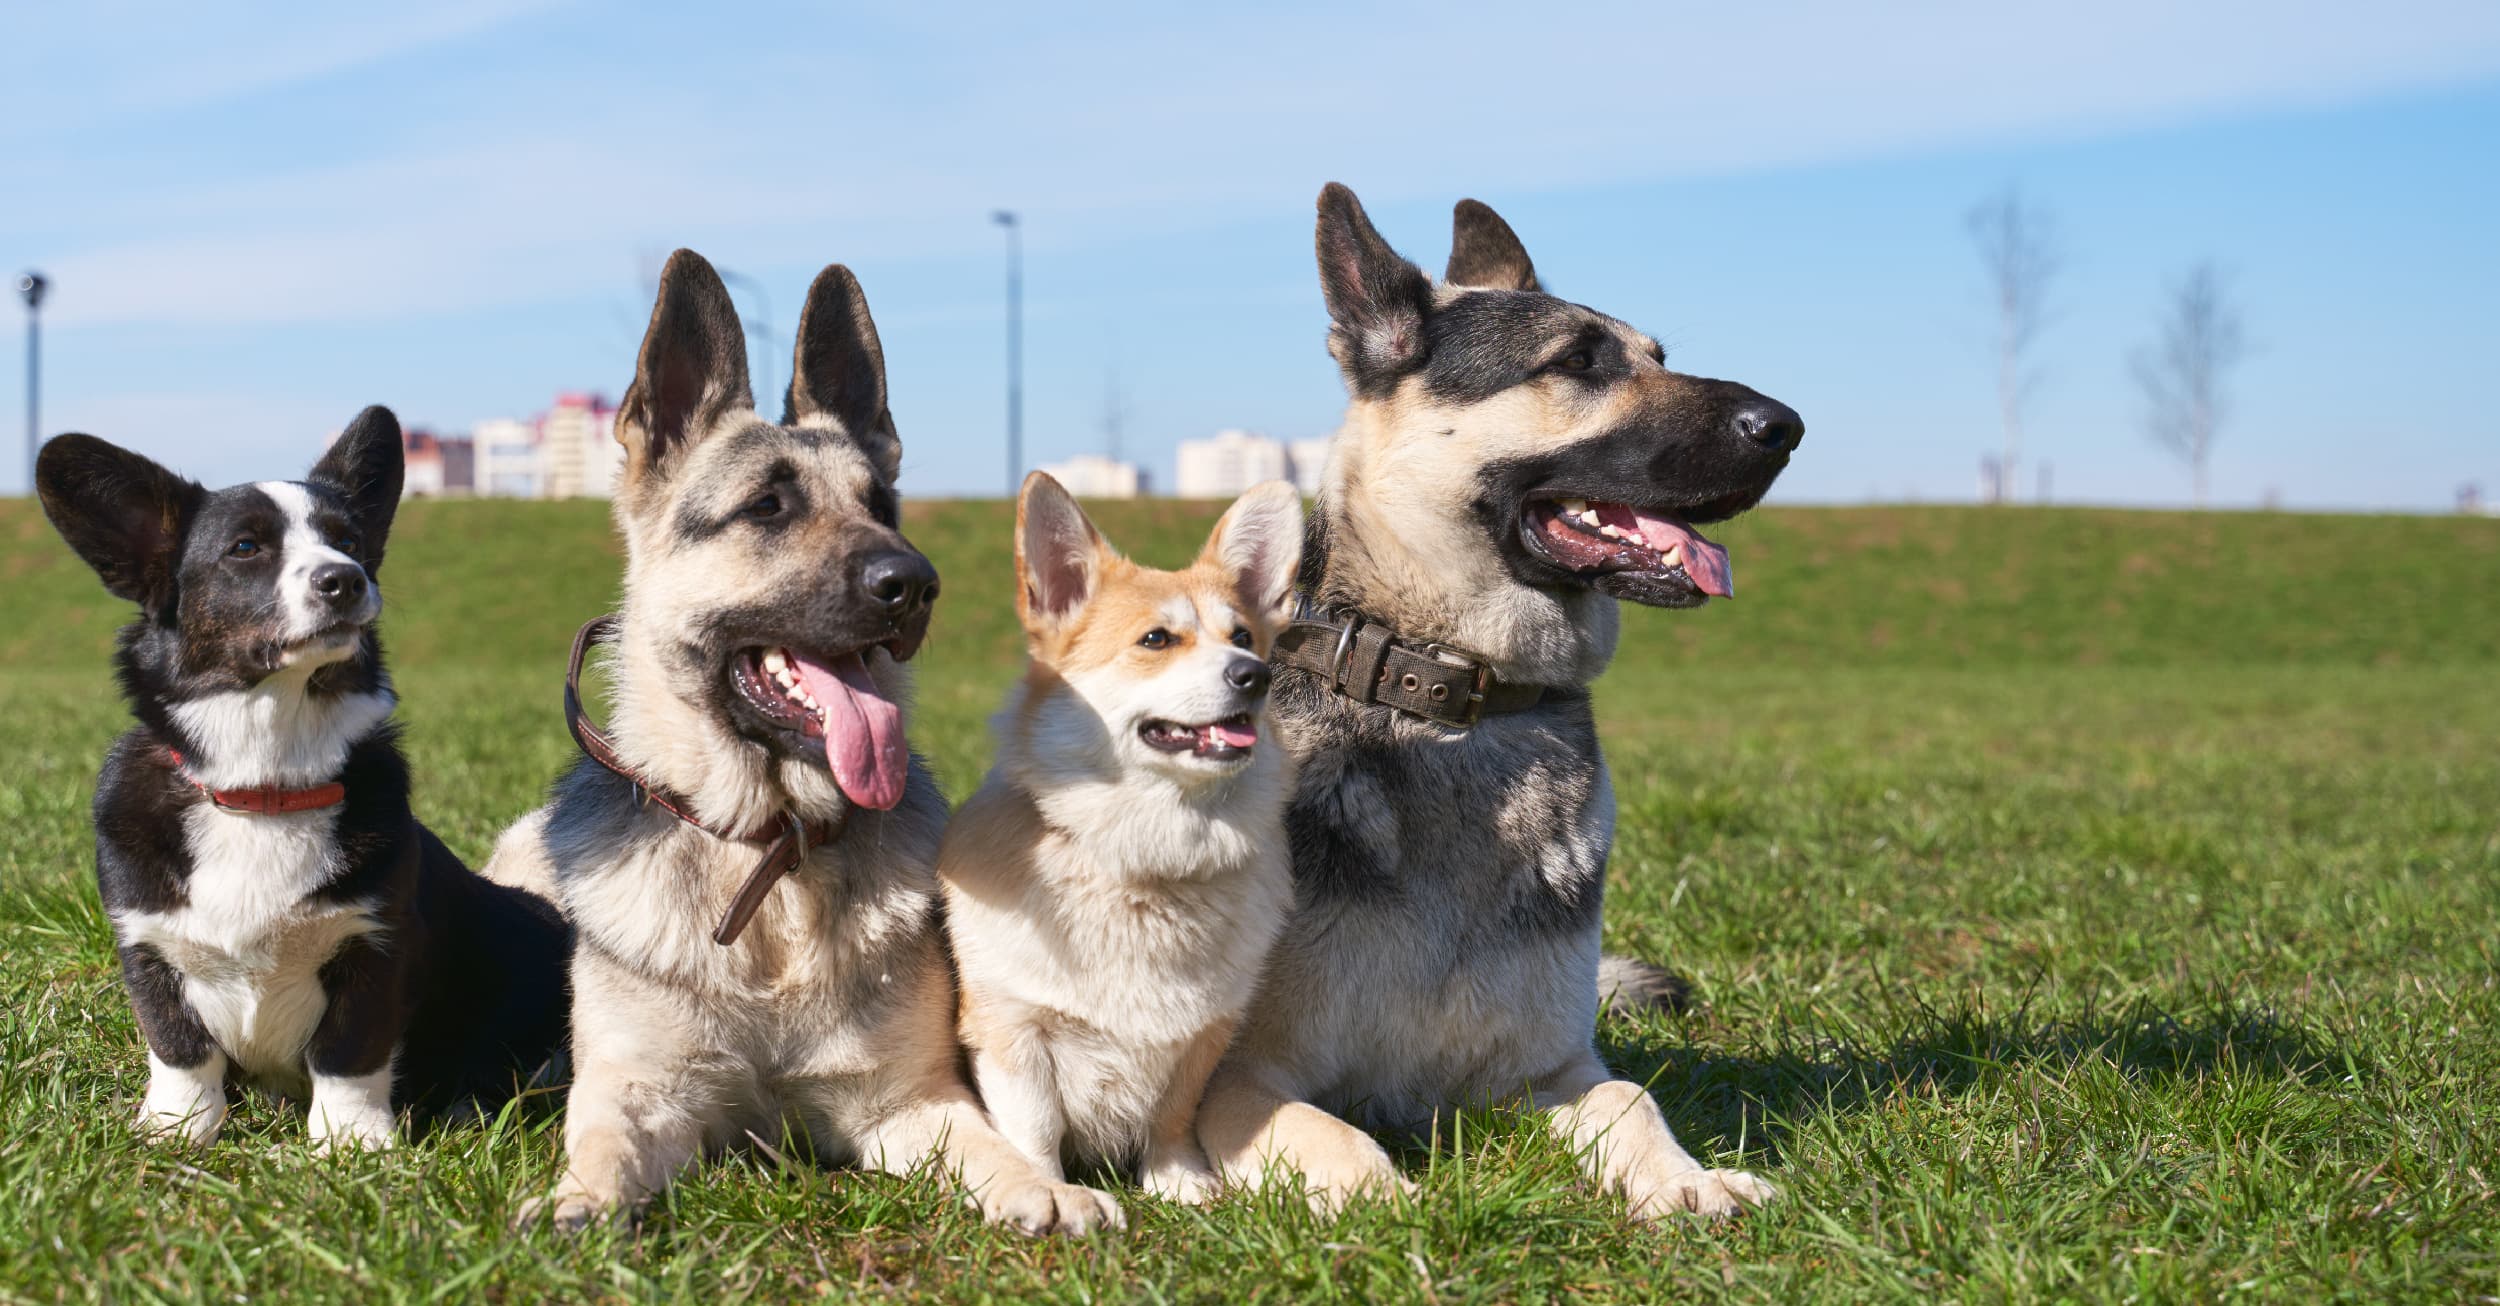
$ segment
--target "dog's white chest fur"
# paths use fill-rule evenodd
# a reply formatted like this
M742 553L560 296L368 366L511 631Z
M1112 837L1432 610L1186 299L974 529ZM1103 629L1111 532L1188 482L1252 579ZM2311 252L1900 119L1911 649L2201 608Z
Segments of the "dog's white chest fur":
M193 863L184 904L166 912L127 912L114 920L122 944L151 946L183 977L184 997L218 1045L239 1068L272 1086L296 1092L308 1086L304 1050L328 1002L318 972L346 941L376 928L368 908L306 899L337 873L336 808L281 815L240 815L202 803L184 814L184 837Z
M1022 1027L1045 1045L1055 1098L1076 1153L1115 1161L1135 1157L1180 1064L1210 1029L1227 1029L1246 1007L1291 901L1290 871L1279 828L1282 759L1264 759L1229 802L1201 808L1131 786L1070 786L1041 797L1048 825L1030 827L1022 875L949 881L949 930L968 992L985 1010L970 1019ZM982 803L1014 803L996 776Z

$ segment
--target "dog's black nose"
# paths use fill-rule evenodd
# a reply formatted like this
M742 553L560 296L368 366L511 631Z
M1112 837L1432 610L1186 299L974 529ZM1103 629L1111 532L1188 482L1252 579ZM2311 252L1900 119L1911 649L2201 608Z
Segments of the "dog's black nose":
M869 600L891 619L899 621L913 616L934 601L939 589L938 576L932 564L916 551L893 551L874 555L866 562L861 574L861 585Z
M1744 439L1779 452L1793 451L1802 443L1803 428L1802 417L1786 405L1761 396L1740 404L1730 419L1735 432Z
M351 563L328 563L315 568L310 575L309 582L314 594L332 605L345 605L360 601L366 594L369 580L361 567Z
M1271 673L1266 663L1252 658L1236 658L1227 667L1224 674L1226 683L1234 689L1243 693L1253 695L1263 694L1268 686Z

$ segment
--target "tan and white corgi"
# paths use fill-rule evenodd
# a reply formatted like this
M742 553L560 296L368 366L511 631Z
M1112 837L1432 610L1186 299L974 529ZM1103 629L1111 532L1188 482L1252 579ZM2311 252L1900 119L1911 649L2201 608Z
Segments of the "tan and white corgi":
M997 718L998 764L949 824L939 855L951 948L961 980L960 1027L978 1090L1001 1132L1049 1176L1064 1176L1064 1164L1131 1166L1151 1194L1202 1202L1217 1184L1194 1133L1201 1092L1249 1001L1293 897L1283 814L1292 785L1291 759L1265 735L1266 650L1289 613L1300 550L1302 505L1290 484L1257 486L1229 508L1195 563L1181 572L1142 568L1113 549L1056 480L1035 472L1019 497L1015 557L1030 666Z

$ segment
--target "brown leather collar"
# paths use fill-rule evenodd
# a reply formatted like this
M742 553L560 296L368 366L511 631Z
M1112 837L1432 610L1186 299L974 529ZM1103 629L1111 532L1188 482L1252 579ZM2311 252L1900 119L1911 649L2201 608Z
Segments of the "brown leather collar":
M168 747L164 751L179 778L208 798L215 807L231 812L259 815L291 814L331 807L345 802L346 789L343 783L335 781L299 789L264 786L218 789L203 784L189 773L184 757L178 750Z
M1273 661L1314 673L1333 691L1362 704L1377 703L1454 730L1468 730L1484 715L1522 711L1542 701L1543 687L1501 681L1486 661L1439 643L1419 643L1401 638L1389 627L1356 612L1312 611L1287 625L1274 641Z
M739 888L712 934L714 943L725 946L734 942L779 880L804 860L810 849L827 844L840 833L844 821L803 822L788 812L759 832L745 833L721 829L694 815L685 799L650 784L624 762L611 737L591 718L581 699L579 681L589 647L615 638L620 622L615 614L605 614L585 624L578 631L571 650L565 682L564 705L568 729L585 756L633 785L639 802L653 802L685 824L725 841L767 845L762 859Z

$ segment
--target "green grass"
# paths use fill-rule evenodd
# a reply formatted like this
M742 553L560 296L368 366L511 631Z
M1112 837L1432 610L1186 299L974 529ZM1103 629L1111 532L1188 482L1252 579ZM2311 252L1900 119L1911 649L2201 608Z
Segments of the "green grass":
M545 1101L382 1157L312 1158L299 1115L249 1101L213 1150L188 1155L138 1147L124 1124L145 1073L93 893L84 810L96 758L121 721L102 660L120 613L22 503L0 504L0 1003L0 1298L625 1299L877 1293L928 1299L1884 1300L2490 1299L2500 1286L2500 649L2500 522L2455 520L1914 509L1764 511L1725 530L1744 597L1694 614L1635 613L1598 699L1621 805L1608 938L1694 978L1697 1009L1599 1031L1617 1067L1648 1080L1688 1146L1765 1172L1787 1199L1738 1223L1631 1229L1529 1122L1494 1114L1407 1156L1423 1199L1320 1224L1288 1202L1238 1199L1198 1213L1131 1196L1127 1236L1034 1244L984 1231L934 1182L860 1176L760 1152L704 1167L671 1190L638 1234L509 1235L505 1219L559 1164L558 1115ZM569 754L555 707L565 638L612 596L615 556L600 505L415 504L386 570L389 635L426 819L473 858ZM925 504L906 523L948 578L923 674L917 742L960 795L988 756L984 721L1016 658L1000 504ZM1212 507L1146 503L1105 509L1105 529L1143 557L1175 563L1196 546Z

